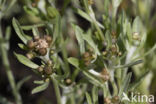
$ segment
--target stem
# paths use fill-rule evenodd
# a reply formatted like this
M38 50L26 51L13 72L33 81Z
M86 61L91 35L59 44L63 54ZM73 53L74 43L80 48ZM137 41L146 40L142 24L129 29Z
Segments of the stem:
M17 89L13 74L10 68L10 66L9 62L6 48L4 47L5 46L3 45L7 43L1 43L0 41L0 49L2 57L2 61L7 74L8 79L11 86L13 95L15 98L16 104L22 104L21 96L20 95ZM1 19L0 21L0 38L2 38L3 40L1 25Z
M55 78L53 77L51 77L51 79L53 83L54 87L57 100L57 104L62 104L61 101L61 97L59 87L57 82Z

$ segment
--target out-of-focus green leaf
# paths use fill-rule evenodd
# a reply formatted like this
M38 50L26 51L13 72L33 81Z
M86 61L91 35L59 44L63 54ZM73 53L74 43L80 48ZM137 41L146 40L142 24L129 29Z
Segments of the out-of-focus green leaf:
M28 50L28 48L23 44L19 43L18 45L21 49L25 50Z
M125 65L119 65L121 66L114 67L112 67L116 69L120 68L131 67L135 65L139 64L143 62L143 60L137 60L137 61L129 63Z
M83 37L83 30L79 27L73 24L74 25L72 25L75 31L75 33L78 43L80 47L80 51L82 55L85 51L85 49Z
M47 9L48 15L52 18L54 18L59 15L59 13L57 9L53 7L48 7Z
M21 28L19 23L18 22L15 18L13 18L12 23L15 30L15 31L20 39L26 44L28 39L29 41L31 38L25 35Z
M45 82L43 80L37 81L35 79L34 83L37 84L43 84Z
M26 30L30 30L34 27L37 28L38 27L42 27L46 25L43 23L39 23L41 24L29 25L25 26L21 26L21 29Z
M112 41L111 36L109 32L110 31L106 31L105 37L107 42L107 48L110 48L112 44L112 43L111 39Z
M127 90L129 86L130 81L131 79L132 73L130 73L132 72L128 73L126 77L124 78L126 79L123 79L121 87L119 91L119 95L121 98L121 96L123 92L127 92Z
M97 86L93 86L92 91L93 104L97 104L98 102L98 95L97 97L98 93L98 87Z
M87 41L87 42L94 50L97 55L100 55L100 53L97 46L92 39L90 34L85 34L87 35L83 35L83 39Z
M33 89L31 93L33 94L43 91L48 87L49 83L50 82L45 82L45 83L41 85L36 87L36 88Z
M134 89L139 85L140 85L140 84L144 79L149 72L150 71L148 71L144 72L139 78L138 77L136 81L131 84L130 83L129 90L130 91Z
M11 34L11 27L9 25L6 29L5 36L5 38L8 42L9 41Z
M20 54L14 53L14 54L17 58L19 61L20 62L25 65L31 68L36 69L39 67L38 65L34 63L26 57Z
M21 86L27 81L31 79L32 76L28 76L24 78L17 83L17 89L20 90Z
M34 16L39 15L39 10L36 8L30 8L26 6L23 7L25 11L29 14Z
M91 96L90 96L88 92L86 92L86 97L88 104L92 104Z
M79 60L75 58L71 57L69 59L68 57L68 62L77 68L79 67Z
M79 9L74 9L75 12L90 22L93 23L93 21L88 14L87 14L81 10ZM104 26L98 22L96 21L98 25L100 28L104 28Z
M33 27L32 30L34 36L38 36L39 34L39 32L37 28L35 27Z

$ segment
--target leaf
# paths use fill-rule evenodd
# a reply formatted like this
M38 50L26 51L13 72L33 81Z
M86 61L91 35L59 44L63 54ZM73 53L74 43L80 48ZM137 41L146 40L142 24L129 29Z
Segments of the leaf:
M33 27L32 30L34 36L38 36L39 34L39 32L37 28L35 27Z
M21 49L25 50L28 50L28 48L23 44L19 43L18 45Z
M140 33L141 26L141 22L139 17L136 17L134 20L132 28L133 33L136 32Z
M6 29L5 35L6 33L5 38L8 42L10 40L11 32L11 27L9 25Z
M31 79L32 76L28 76L24 78L17 83L17 89L20 90L21 86L27 81Z
M74 7L74 11L81 16L90 22L93 23L93 22L89 15L87 14L81 10L77 8L75 9ZM99 25L99 27L104 29L104 26L97 21L96 20L98 27Z
M92 104L92 101L90 96L86 91L86 97L88 104Z
M112 43L111 39L112 41L111 35L108 30L107 32L106 30L105 37L106 39L108 44L107 47L108 48L110 48L112 44Z
M131 84L130 83L129 90L130 91L134 89L139 85L141 85L139 84L143 81L147 74L149 74L149 71L144 72L139 78L138 77L136 81Z
M46 25L44 23L40 23L40 24L29 25L25 26L21 26L21 29L26 30L30 30L34 27L37 28L38 27L42 27Z
M81 54L85 52L85 49L83 37L83 30L79 27L73 24L72 23L73 29L74 27L76 37L79 45L80 46L80 50Z
M53 18L54 18L59 15L59 13L57 9L53 7L51 7L51 6L47 8L47 12L50 17Z
M96 104L98 101L98 87L97 86L93 86L92 91L93 104Z
M40 15L38 14L40 13L39 10L36 8L30 8L26 6L23 7L23 8L25 11L26 12L31 15L34 16Z
M14 52L14 54L17 58L19 61L20 62L25 65L31 68L36 69L39 67L38 65L34 63L26 57L20 54L18 54Z
M59 16L57 16L56 20L56 24L54 24L54 28L53 37L53 44L59 36L60 39L61 34L60 36L61 32L60 29L61 31L61 17Z
M45 82L45 83L41 85L36 87L36 88L33 89L31 93L33 94L43 91L48 87L49 83L50 82Z
M68 62L77 68L79 67L79 60L75 58L71 57L69 59L68 57Z
M137 61L129 63L125 65L119 65L121 66L112 67L115 69L128 67L131 67L138 64L143 63L143 60L137 60Z
M27 38L29 37L25 35L21 28L19 23L18 22L15 18L13 18L12 23L15 30L15 31L20 39L26 44L28 39L29 41L30 39L31 38Z
M37 81L35 79L34 84L43 84L45 82L43 80Z
M130 81L131 79L132 73L131 72L129 73L128 74L123 81L123 82L120 89L119 94L119 96L121 96L123 92L127 92L127 90L129 86Z
M90 34L85 34L87 35L83 35L83 39L87 41L87 42L94 50L97 55L100 55L100 53L97 47L97 46L92 39Z

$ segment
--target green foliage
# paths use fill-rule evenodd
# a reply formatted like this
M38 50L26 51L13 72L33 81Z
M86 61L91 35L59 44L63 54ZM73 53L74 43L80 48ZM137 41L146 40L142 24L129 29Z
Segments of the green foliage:
M89 0L65 0L61 7L58 9L57 4L55 0L48 0L42 1L25 1L23 7L23 8L31 20L38 20L30 25L22 25L21 20L13 18L12 23L14 29L17 35L24 44L20 43L18 45L21 49L27 52L27 54L33 54L33 57L27 57L21 54L14 53L19 62L32 69L40 77L41 81L34 81L38 86L32 90L32 94L34 94L46 90L52 80L56 94L57 104L62 104L63 101L66 104L82 104L86 103L91 104L97 104L101 101L100 94L104 97L104 103L109 104L114 102L114 97L118 98L115 103L117 104L120 102L126 104L126 102L122 102L123 94L127 94L131 91L135 91L135 89L139 88L147 89L149 86L146 80L145 80L151 71L148 67L150 63L146 62L146 57L155 52L156 44L149 48L146 44L147 43L148 31L150 30L146 21L149 21L150 16L147 12L151 10L146 11L141 9L140 5L145 3L146 0L137 2L133 0L131 10L135 13L133 14L134 20L128 11L124 3L128 4L128 1L120 0L99 0L95 1ZM30 79L30 76L26 77L17 84L17 89L19 90L24 82ZM5 40L9 40L11 31L9 26L6 30ZM89 26L79 20L79 15L89 23ZM41 60L40 65L33 62L33 58L38 58ZM148 14L146 18L141 15L143 12ZM25 35L26 31L29 31L32 35ZM31 48L28 44L28 40L31 41ZM142 82L147 85L143 87ZM27 21L28 17L23 19ZM141 93L149 94L142 91ZM151 5L149 1L147 5ZM134 74L134 82L132 78ZM65 97L65 101L61 100ZM155 62L154 59L150 62ZM62 93L59 92L61 88Z

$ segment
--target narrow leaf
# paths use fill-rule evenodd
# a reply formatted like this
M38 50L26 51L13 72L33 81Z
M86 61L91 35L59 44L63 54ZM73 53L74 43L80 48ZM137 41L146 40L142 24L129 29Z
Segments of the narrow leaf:
M78 43L80 47L80 50L81 54L85 52L84 42L83 37L83 31L80 27L76 26L74 24L72 25L75 31L75 33Z
M35 27L33 27L32 30L34 36L38 36L39 34L39 32L37 28Z
M45 82L43 80L37 81L35 79L34 83L37 84L43 84Z
M33 89L31 93L33 94L43 91L48 87L49 83L50 82L45 82L45 83L41 85L36 87L36 88Z
M25 65L31 68L36 69L39 67L38 65L34 63L26 57L20 54L14 53L14 54L17 58L19 61L20 62Z
M77 68L79 67L79 60L75 58L71 57L69 59L68 57L68 62Z
M97 46L92 39L90 34L86 34L88 35L83 35L83 39L86 40L89 45L93 48L96 53L96 54L100 55L100 53L97 47Z
M20 39L26 44L28 39L28 38L24 33L21 28L19 23L18 22L15 18L13 18L12 23L15 30L15 31Z
M147 72L145 72L138 78L137 79L137 80L130 85L129 90L133 90L134 89L139 85L140 85L140 84L144 79L149 72L148 70Z
M139 64L143 62L143 60L137 60L137 61L129 63L129 64L117 66L116 67L112 67L115 69L128 67L131 67L135 65Z
M27 81L31 79L32 76L28 76L24 78L17 83L17 89L20 90L21 86Z
M86 91L86 97L88 104L92 104L92 101L90 96Z
M122 85L119 92L119 96L121 96L123 92L127 92L127 90L129 86L130 81L131 79L132 73L128 73L128 74L123 81Z

